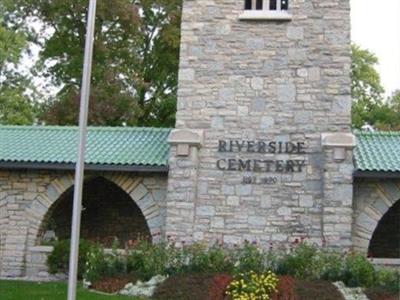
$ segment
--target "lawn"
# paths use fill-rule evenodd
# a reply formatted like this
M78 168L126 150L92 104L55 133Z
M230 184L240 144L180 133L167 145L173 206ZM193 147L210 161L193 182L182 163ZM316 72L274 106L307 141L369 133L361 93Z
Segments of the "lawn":
M67 297L67 284L63 282L42 283L18 281L0 281L0 299L3 300L65 300ZM79 286L77 294L77 299L80 300L128 300L138 300L137 298L120 296L112 296L102 295L90 292Z

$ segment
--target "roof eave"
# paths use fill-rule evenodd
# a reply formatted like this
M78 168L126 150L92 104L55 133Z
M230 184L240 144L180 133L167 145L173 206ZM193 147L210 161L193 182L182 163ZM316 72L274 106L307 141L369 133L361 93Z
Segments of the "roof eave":
M369 171L357 170L353 173L353 177L356 178L366 178L385 179L399 179L400 177L400 171Z
M124 172L130 172L153 173L168 173L169 169L168 166L137 165L127 165L105 164L85 164L85 170L90 171ZM52 163L30 162L18 162L0 161L0 169L14 169L45 170L64 170L69 171L75 169L75 163Z

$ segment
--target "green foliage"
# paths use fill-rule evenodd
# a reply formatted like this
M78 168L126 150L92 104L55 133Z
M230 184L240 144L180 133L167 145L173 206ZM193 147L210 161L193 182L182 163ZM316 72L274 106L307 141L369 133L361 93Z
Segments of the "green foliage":
M106 253L96 245L82 240L80 246L79 275L91 281L123 274L133 274L143 280L148 280L156 275L199 274L234 274L239 281L243 278L244 282L231 288L236 291L254 292L254 287L261 289L260 285L266 278L265 274L269 269L280 275L290 275L303 280L317 280L342 281L347 285L353 287L379 288L391 292L399 292L399 273L381 269L376 269L362 254L350 253L345 254L312 246L301 242L288 253L272 250L266 253L262 251L255 245L247 243L234 249L225 249L217 245L210 247L200 244L195 244L178 248L168 244L152 244L145 240L137 242L126 254L119 253L115 246L111 253ZM48 265L51 272L66 272L68 268L69 250L69 241L58 241L48 259ZM263 280L258 274L264 274ZM245 286L251 286L250 290Z
M34 108L20 90L14 87L8 87L0 83L0 124L15 125L29 125L33 123L34 117Z
M386 270L376 270L369 260L364 256L358 253L353 253L343 254L334 251L323 249L319 249L305 243L301 243L289 253L274 257L277 266L275 272L282 275L291 275L299 279L314 280L342 281L347 285L351 287L378 287L393 292L399 291L399 273Z
M376 121L375 127L381 130L394 131L400 131L400 90L396 90L391 97L389 97L385 103L375 113L374 117Z
M105 253L103 249L98 245L86 240L81 239L79 246L79 253L78 276L80 278L84 278L90 281L94 281L104 277L111 277L127 273L126 268L127 265L125 256L119 254L116 248L113 249L111 253ZM67 273L69 265L70 241L68 240L61 240L54 243L54 248L51 254L48 256L47 263L50 273Z
M359 100L378 101L382 100L382 94L384 90L381 84L379 74L374 67L378 64L378 58L374 54L367 50L363 49L358 46L353 44L351 48L352 52L352 64L351 68L352 76L352 94L353 98Z
M187 266L182 268L182 270L188 273L192 272L203 273L230 273L233 271L234 267L233 263L231 259L227 254L221 247L215 246L208 248L203 245L199 244L195 244L192 246L187 247L184 251L186 253L187 261Z
M357 128L361 128L366 122L372 125L375 123L372 117L373 112L382 104L383 94L384 90L380 82L380 77L374 66L379 62L376 56L367 50L362 49L356 45L352 45L351 89L352 99L353 97L352 116L353 125Z
M55 243L53 250L47 259L47 264L50 273L67 273L69 266L70 240L60 240ZM86 265L89 257L89 253L96 252L96 245L88 241L84 240L80 240L79 247L78 277L81 278L85 272Z
M245 243L243 247L237 247L234 252L232 252L233 259L235 263L235 273L243 273L253 271L260 273L264 272L265 268L265 256L263 252L255 245L249 243Z
M258 299L271 299L271 295L276 291L277 291L278 279L276 275L270 271L266 273L262 274L258 274L252 271L245 273L241 273L234 277L233 281L228 285L227 290L227 294L233 299L249 300Z
M164 276L167 272L167 267L169 263L171 256L170 249L166 245L162 244L153 245L146 241L141 241L130 251L127 260L127 271L137 274L140 278L144 280L148 280L152 277L159 274Z
M175 114L180 31L181 0L114 0L111 6L108 0L100 0L97 4L94 53L93 61L91 101L89 124L96 125L119 125L162 126L173 127L175 120ZM40 56L40 62L35 68L49 78L53 78L55 86L64 86L55 99L44 106L42 118L51 124L76 124L78 117L78 107L79 89L81 81L87 7L87 0L56 1L15 0L11 8L10 23L20 24L30 17L34 17L41 21L46 28L52 29L54 33L45 39L38 37L35 42L43 47Z
M14 30L7 28L1 15L0 18L0 69L2 72L5 68L7 63L16 63L19 61L22 50L26 47L26 39L24 35L19 32L15 32ZM0 3L0 10L4 9Z
M399 91L395 92L386 102L383 97L384 90L381 84L380 77L375 67L378 63L377 57L372 53L367 50L362 49L356 45L352 45L351 91L353 100L352 111L352 123L355 128L360 128L366 123L372 125L376 128L382 130L400 130L400 108Z
M394 293L398 293L400 290L400 273L384 269L379 269L375 271L374 278L374 284L373 284L375 288L381 289L387 292Z
M306 244L307 243L303 243L298 246L294 248L291 252L283 256L279 263L277 272L280 274L288 274L298 278L310 279L311 278L316 277L316 265L317 265L315 260L317 252L316 248Z
M368 260L367 258L359 254L351 253L345 259L345 265L344 272L342 280L347 286L354 287L360 286L365 287L369 287L373 286L374 282L374 276L375 270L372 264Z
M338 252L327 250L322 251L318 251L316 259L315 258L316 263L313 264L317 270L313 273L316 274L312 278L326 280L331 282L340 281L343 273L343 269L344 259L345 255Z
M98 247L92 247L88 253L84 271L84 278L92 282L100 279L106 277L115 277L123 274L127 274L127 269L126 256L119 254L115 248L110 254L105 254L103 250Z
M1 15L0 18L0 124L24 125L28 124L32 124L34 117L34 108L29 101L29 98L25 95L29 85L28 81L20 75L13 69L20 59L22 51L26 48L27 44L26 36L19 31L13 28L9 28L4 20L3 15ZM0 3L0 11L5 11L5 3Z
M127 270L146 280L158 274L165 275L196 273L231 273L234 267L230 258L222 248L216 246L208 248L200 244L195 244L178 248L164 244L151 245L148 241L140 241L134 248L130 250L127 260Z

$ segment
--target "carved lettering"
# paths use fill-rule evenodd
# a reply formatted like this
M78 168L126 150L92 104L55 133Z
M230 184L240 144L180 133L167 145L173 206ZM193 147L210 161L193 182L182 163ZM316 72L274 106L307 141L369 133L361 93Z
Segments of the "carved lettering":
M225 158L217 160L216 165L219 170L228 171L254 172L265 173L270 173L274 172L279 173L287 173L302 172L307 162L303 159L289 159L285 160L279 159L245 159L236 156L235 158ZM304 142L278 141L251 141L229 140L218 140L218 152L223 153L247 153L252 154L256 153L263 154L306 154L306 147Z

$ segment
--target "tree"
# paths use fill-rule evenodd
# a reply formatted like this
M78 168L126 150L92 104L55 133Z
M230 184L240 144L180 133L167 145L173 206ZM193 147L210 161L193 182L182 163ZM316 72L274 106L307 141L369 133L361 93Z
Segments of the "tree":
M374 115L375 121L376 119L375 127L381 130L389 131L390 130L395 130L400 131L400 90L396 90L398 91L393 92L392 96L387 99L387 102L377 109Z
M97 9L92 80L91 105L89 124L117 126L121 124L147 126L174 126L175 114L180 33L179 29L180 21L181 0L99 0ZM37 39L37 43L41 44L40 62L37 67L41 72L46 71L48 77L54 78L54 84L63 86L56 98L46 103L42 116L48 123L61 125L76 124L78 119L79 93L82 69L86 19L88 2L84 0L45 0L41 1L31 0L15 0L12 9L14 16L11 20L14 24L21 24L32 18L38 18L48 30L52 30L53 34L45 40Z
M381 84L380 77L374 66L378 63L377 57L367 50L363 50L358 46L352 45L352 70L351 74L352 84L351 88L353 101L352 112L352 120L354 128L360 128L366 123L372 125L376 128L382 130L400 130L400 91L396 91L386 102L383 96L384 90Z
M34 116L33 108L29 101L29 99L25 94L28 84L25 78L17 74L16 73L13 68L19 61L23 50L26 46L26 40L25 35L8 27L2 16L0 16L0 124L14 124L19 125L28 124L32 124ZM0 11L4 11L4 7L0 2Z
M399 112L400 112L400 89L395 91L394 91L391 98L389 100L389 105L394 111Z
M373 118L373 113L378 107L382 105L382 95L384 91L380 81L379 73L375 70L375 65L379 62L376 56L367 50L362 49L356 45L352 45L351 89L353 101L352 112L352 117L353 125L358 129L366 123L373 125L376 122Z

